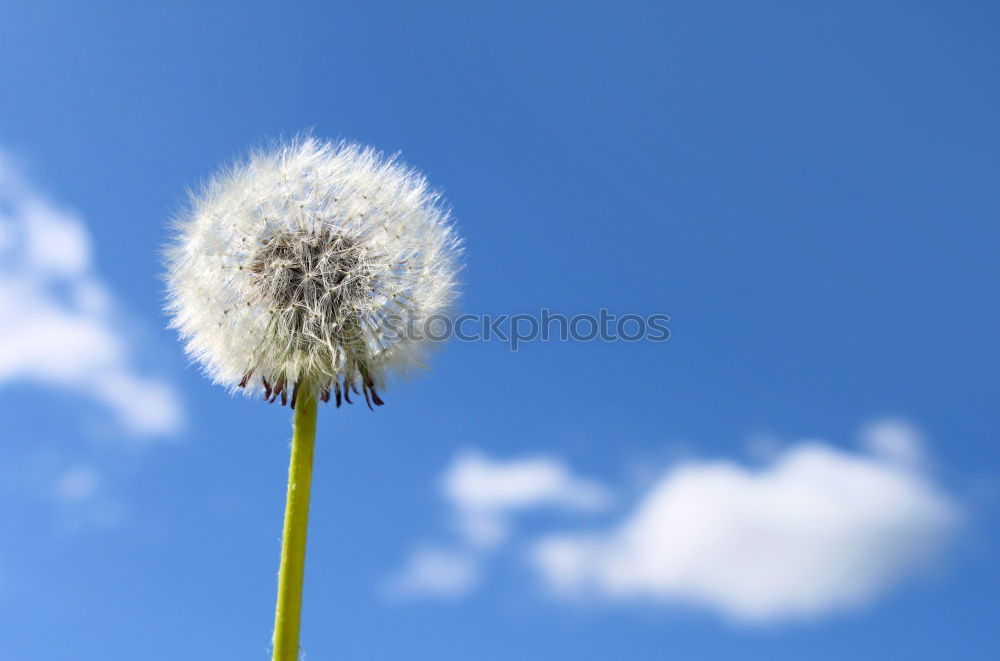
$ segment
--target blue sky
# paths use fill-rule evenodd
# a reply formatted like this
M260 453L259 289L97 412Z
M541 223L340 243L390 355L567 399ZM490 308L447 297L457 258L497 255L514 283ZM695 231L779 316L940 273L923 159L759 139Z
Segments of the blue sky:
M321 409L302 640L309 659L696 659L995 659L998 568L997 330L999 123L997 10L988 3L585 3L279 5L14 3L0 15L0 390L0 630L10 659L266 659L268 653L287 462L289 411L225 394L189 366L163 314L160 251L186 190L255 143L305 130L398 151L446 193L467 245L462 310L479 313L667 313L672 336L667 343L532 343L513 354L503 343L450 343L423 377L390 390L385 408Z

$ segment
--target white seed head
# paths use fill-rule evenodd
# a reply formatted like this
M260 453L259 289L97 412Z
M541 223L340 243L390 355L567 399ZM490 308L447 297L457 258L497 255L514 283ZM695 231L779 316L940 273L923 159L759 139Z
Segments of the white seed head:
M434 315L446 313L456 297L460 245L441 200L421 174L372 149L349 143L333 143L305 137L251 154L247 160L215 175L192 199L189 209L177 220L177 237L167 249L168 311L190 354L215 382L252 393L262 387L267 399L284 398L298 387L309 387L326 400L332 391L338 401L360 386L366 398L381 404L377 389L384 387L389 374L422 367L428 341L404 330L423 327Z

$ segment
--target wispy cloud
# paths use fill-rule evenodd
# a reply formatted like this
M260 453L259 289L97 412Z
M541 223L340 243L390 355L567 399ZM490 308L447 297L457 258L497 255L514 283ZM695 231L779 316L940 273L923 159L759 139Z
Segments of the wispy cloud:
M960 507L931 477L918 430L902 420L882 420L865 427L861 448L850 452L820 441L804 441L772 453L765 465L750 466L734 461L688 461L666 468L632 508L611 525L574 532L552 530L528 541L524 548L534 574L557 599L615 603L632 602L689 605L749 624L819 616L867 604L938 559L961 521ZM476 497L449 497L459 519L465 502L511 502L498 484L464 477L482 488L445 489L445 494L477 492ZM476 544L476 536L466 536L463 557L480 557L499 550L506 535L492 545ZM581 484L568 468L550 456L544 463L561 476L560 483ZM581 482L605 495L569 502L608 503L611 496L589 481ZM445 474L444 485L452 483L466 459L458 459ZM518 500L520 512L553 500L537 498ZM495 475L521 463L491 464ZM464 593L473 590L479 580L464 584ZM513 524L512 511L504 523Z
M442 490L453 511L455 526L464 537L476 546L491 547L503 542L508 535L509 517L518 512L542 508L552 508L573 511L599 511L605 509L611 502L610 492L598 483L575 475L556 459L545 456L522 458L510 461L494 460L479 452L467 451L459 455L447 470L442 480Z
M57 479L53 489L54 495L58 500L69 503L77 503L88 500L96 494L101 486L101 479L97 470L90 466L78 465L67 469Z
M59 527L66 533L72 533L90 529L108 529L116 527L121 523L125 513L124 503L114 497L106 487L104 477L98 468L89 464L76 464L67 467L57 474L52 489L52 499L57 507Z
M452 525L459 538L456 548L424 544L414 550L404 567L388 581L388 592L394 597L415 597L419 596L457 598L471 591L478 585L483 555L507 541L510 533L510 519L519 512L542 509L551 509L574 512L592 512L607 509L612 496L601 484L575 475L556 459L542 455L506 461L493 459L477 451L466 451L459 454L445 472L440 482L441 492L449 506Z
M112 293L95 275L91 266L89 235L82 219L74 212L56 205L29 183L7 154L0 150L0 384L17 381L29 381L74 392L105 405L130 435L147 438L170 435L180 427L184 418L178 394L167 380L139 372L132 360L137 347L131 346Z
M479 560L475 553L461 549L449 549L428 544L414 549L403 567L385 582L384 589L386 596L393 599L407 599L415 597L431 597L443 599L456 599L470 593L479 583L481 571Z

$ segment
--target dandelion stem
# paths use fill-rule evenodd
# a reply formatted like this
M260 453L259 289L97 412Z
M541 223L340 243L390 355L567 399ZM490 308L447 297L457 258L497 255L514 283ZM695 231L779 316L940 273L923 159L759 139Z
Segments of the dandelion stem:
M308 387L299 387L296 404L280 565L278 591L273 638L273 661L297 661L299 654L299 635L311 480L316 426L317 404L314 391Z

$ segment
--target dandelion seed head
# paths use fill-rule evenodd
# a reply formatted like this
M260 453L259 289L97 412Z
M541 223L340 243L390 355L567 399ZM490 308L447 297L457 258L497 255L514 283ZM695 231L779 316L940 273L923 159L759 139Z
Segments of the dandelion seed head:
M420 173L368 147L305 137L252 153L249 158L215 175L198 193L192 194L189 207L177 220L177 235L166 251L169 313L191 356L215 382L284 401L301 385L307 385L323 398L347 399L360 388L368 402L381 403L378 393L392 373L406 373L423 366L429 343L405 329L423 328L431 317L448 312L456 297L460 244L441 199Z

